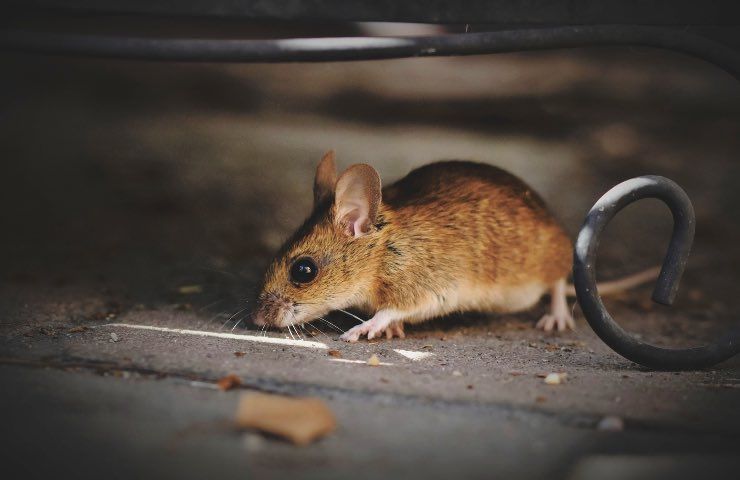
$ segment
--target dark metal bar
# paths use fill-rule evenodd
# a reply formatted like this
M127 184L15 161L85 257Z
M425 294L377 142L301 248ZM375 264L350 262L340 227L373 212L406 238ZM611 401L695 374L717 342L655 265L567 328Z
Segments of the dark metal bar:
M736 0L491 0L430 0L420 1L398 0L162 0L6 0L7 4L25 10L44 10L69 14L73 13L155 15L201 17L217 17L284 20L315 20L450 23L530 24L592 24L597 23L675 25L723 25L737 23L740 6Z
M595 277L597 252L601 233L612 218L627 205L644 198L655 198L663 201L671 210L674 222L671 241L653 295L654 301L667 305L672 304L689 255L694 236L695 222L694 210L690 200L682 188L669 179L658 176L642 176L620 183L599 199L587 215L576 242L574 257L574 282L579 303L589 324L604 342L625 358L647 367L662 370L684 370L710 367L740 353L740 328L731 331L706 346L683 349L669 349L657 347L638 340L621 328L608 313L599 296Z
M66 33L55 33L18 30L0 30L0 49L15 51L99 57L132 58L155 60L235 62L342 61L428 56L468 55L590 46L623 45L644 46L674 50L710 61L740 79L740 53L722 44L686 31L657 27L600 25L596 26L570 26L417 37L359 37L264 40L165 38L134 38Z

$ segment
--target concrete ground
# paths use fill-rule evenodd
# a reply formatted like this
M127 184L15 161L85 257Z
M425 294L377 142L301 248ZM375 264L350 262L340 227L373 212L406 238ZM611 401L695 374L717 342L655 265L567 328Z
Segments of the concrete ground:
M451 478L674 478L733 472L740 466L740 357L706 371L674 373L648 371L616 355L595 336L576 307L577 331L549 335L532 328L546 304L520 315L453 317L407 329L408 338L344 344L336 338L354 322L341 314L308 328L304 342L288 345L167 331L181 329L264 337L246 322L254 289L269 258L308 212L314 167L324 150L336 149L341 167L357 162L373 163L387 182L433 159L463 158L489 162L514 171L538 190L574 237L585 214L600 194L624 178L650 173L672 177L689 192L697 212L697 240L676 306L670 309L651 304L649 285L607 300L612 315L629 330L654 343L669 346L696 345L737 323L738 197L740 138L740 90L735 80L711 66L673 54L641 49L603 49L532 54L315 65L192 65L14 56L5 55L0 122L0 216L3 232L0 242L0 369L4 464L30 477L201 478L211 474L226 478ZM338 420L338 431L305 449L230 426L240 394L251 389L325 398ZM600 276L612 278L660 263L672 224L666 209L655 201L629 207L607 230L599 258ZM213 383L229 373L240 376L243 388L221 393ZM597 426L606 415L622 419L623 431L604 431ZM567 372L565 384L545 385L543 374ZM374 368L363 363L374 353L384 364ZM416 361L402 354L408 351L430 354ZM290 338L286 332L272 331L269 338Z

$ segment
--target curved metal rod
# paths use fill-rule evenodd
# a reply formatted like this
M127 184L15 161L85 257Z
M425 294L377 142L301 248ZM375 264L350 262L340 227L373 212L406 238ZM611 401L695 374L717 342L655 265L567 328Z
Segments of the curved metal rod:
M0 31L0 49L28 52L103 57L132 58L155 60L235 62L342 61L399 58L403 57L469 55L590 46L621 45L644 46L674 50L712 62L740 79L740 53L720 43L684 30L662 27L631 25L592 25L531 28L475 33L409 37L347 37L264 40L125 37L91 34L62 33L7 29Z
M614 350L626 358L647 367L660 370L679 370L698 369L712 366L740 353L740 329L735 329L707 345L701 347L682 349L669 349L654 346L636 339L620 327L608 313L599 296L595 279L596 257L601 233L612 218L627 205L644 198L655 198L663 201L670 208L674 223L671 240L653 294L653 300L662 304L669 305L673 303L693 242L695 226L694 210L690 200L682 188L669 179L659 176L643 176L628 180L617 185L600 198L588 213L577 239L574 255L574 283L579 303L589 324L601 339Z

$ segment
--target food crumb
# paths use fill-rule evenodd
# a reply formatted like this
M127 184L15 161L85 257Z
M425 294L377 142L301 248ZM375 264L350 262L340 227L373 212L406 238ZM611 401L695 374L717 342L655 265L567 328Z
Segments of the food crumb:
M240 351L236 351L235 353L234 351L234 356L237 357L244 357L246 354L246 352Z
M558 385L564 382L567 376L567 373L550 373L545 376L544 381L547 385Z
M380 364L380 362L377 356L377 355L374 354L368 359L367 364L370 366L379 366Z
M453 376L462 376L462 372L458 371L459 370L454 370L452 373Z
M232 389L241 385L241 379L234 374L230 374L218 380L217 383L218 388L223 391L227 391Z
M304 446L330 433L336 429L336 421L334 415L325 403L317 398L293 398L279 395L256 393L243 395L238 406L236 417L236 425L242 428L250 428L281 437L299 446Z
M326 353L330 356L336 358L341 358L342 356L340 351L338 350L330 350Z

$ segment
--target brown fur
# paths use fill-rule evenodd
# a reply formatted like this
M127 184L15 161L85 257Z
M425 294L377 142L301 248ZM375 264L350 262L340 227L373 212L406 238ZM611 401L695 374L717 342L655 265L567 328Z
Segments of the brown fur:
M454 311L475 310L511 311L530 307L532 301L510 302L506 297L521 287L531 286L534 302L556 281L566 277L571 267L571 243L540 197L518 178L496 167L472 162L450 161L431 164L415 170L402 179L382 190L382 201L377 198L377 211L371 213L366 233L354 238L339 218L334 197L325 180L332 177L324 161L334 163L332 155L322 161L317 172L316 201L312 214L280 251L266 273L255 316L258 322L279 326L310 321L335 309L359 307L372 314L384 308L410 312L406 321L420 321ZM291 283L289 269L294 260L305 256L313 258L319 268L317 278L308 284ZM487 292L500 291L493 299Z

